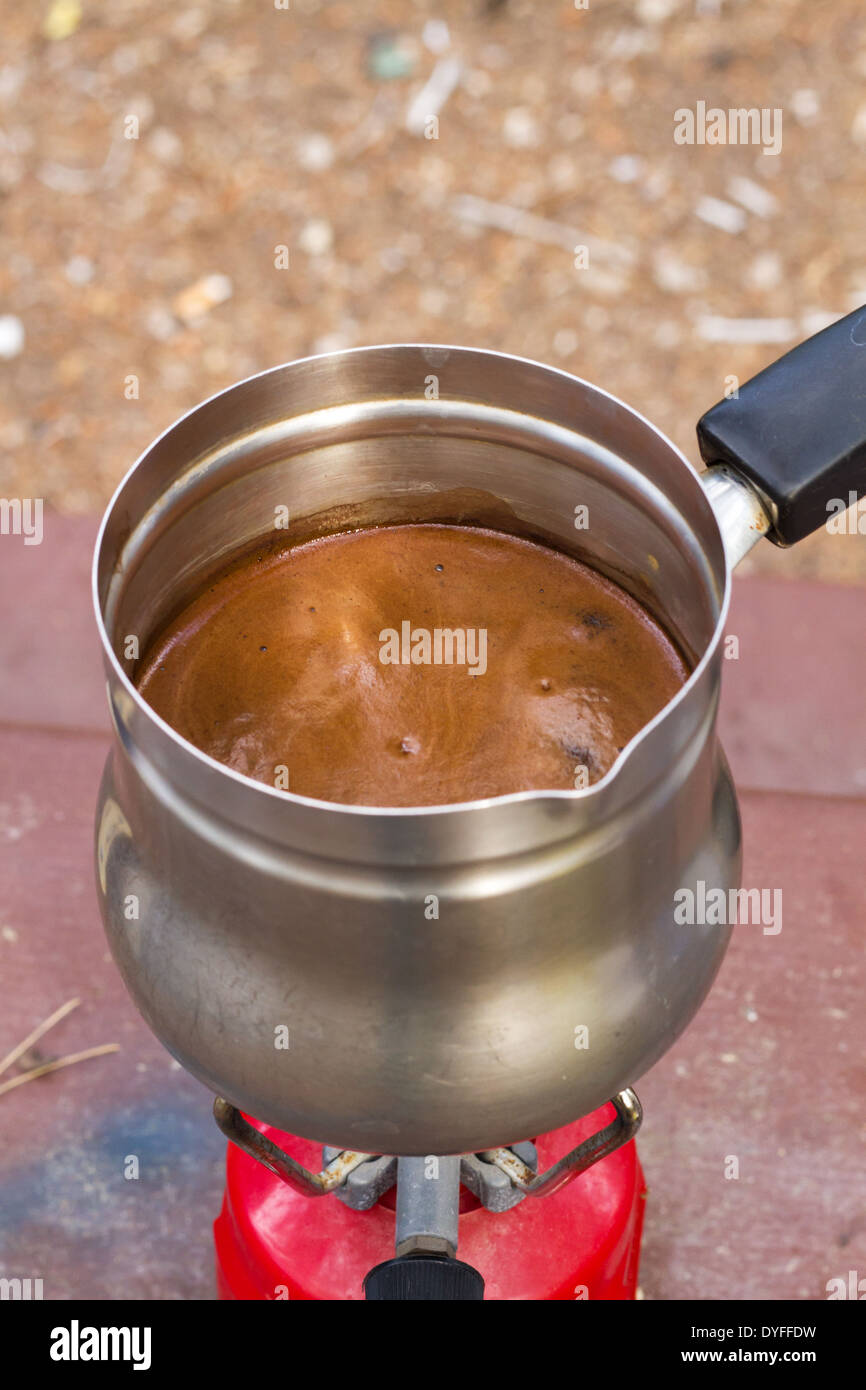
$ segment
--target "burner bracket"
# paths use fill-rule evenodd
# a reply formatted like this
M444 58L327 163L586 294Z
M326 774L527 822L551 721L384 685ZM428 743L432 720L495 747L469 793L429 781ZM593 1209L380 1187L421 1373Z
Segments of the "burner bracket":
M216 1097L213 1109L217 1125L228 1139L278 1177L305 1196L312 1197L327 1195L343 1185L354 1170L376 1156L349 1150L342 1151L317 1174L309 1170L281 1149L246 1120L240 1111L224 1099Z
M611 1102L616 1111L616 1118L607 1126L581 1143L541 1174L534 1172L512 1148L501 1148L485 1151L480 1156L482 1160L493 1164L504 1172L519 1191L527 1196L545 1197L559 1190L580 1174L633 1138L639 1129L642 1119L642 1108L634 1091L627 1088L613 1097Z
M642 1122L642 1108L635 1092L628 1087L611 1099L617 1117L609 1124L585 1140L542 1173L537 1172L537 1155L533 1144L527 1142L462 1156L459 1181L477 1196L486 1209L496 1212L508 1210L526 1197L543 1197L552 1194L633 1138ZM398 1158L325 1147L323 1154L324 1168L317 1174L306 1168L259 1131L230 1102L218 1097L214 1103L214 1116L221 1131L232 1142L299 1193L312 1198L335 1192L346 1204L358 1210L370 1209L397 1179Z

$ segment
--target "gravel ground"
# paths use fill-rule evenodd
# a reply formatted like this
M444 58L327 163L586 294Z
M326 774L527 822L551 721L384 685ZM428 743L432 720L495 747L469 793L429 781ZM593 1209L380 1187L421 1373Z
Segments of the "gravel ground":
M388 340L432 340L486 346L543 359L597 382L648 414L695 460L694 421L735 376L743 381L802 337L866 301L862 166L866 152L866 12L858 0L591 0L585 10L566 0L322 3L317 0L217 0L188 7L157 0L46 0L25 7L1 0L3 51L0 62L0 496L40 496L62 511L98 511L138 452L179 413L237 378L309 352ZM760 145L677 145L673 112L701 101L709 107L759 107L782 111L783 151L768 156ZM745 567L861 583L866 579L866 535L819 533L788 556L760 545ZM438 138L425 138L423 116L438 104ZM589 246L589 266L575 269L573 247Z

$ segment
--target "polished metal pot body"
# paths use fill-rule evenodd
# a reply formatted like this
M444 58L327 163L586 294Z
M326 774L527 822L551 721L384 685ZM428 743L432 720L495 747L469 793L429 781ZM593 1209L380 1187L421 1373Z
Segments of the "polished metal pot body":
M340 1148L407 1154L481 1151L566 1124L640 1078L683 1030L707 993L727 946L729 927L677 923L674 894L699 881L727 889L740 882L740 828L733 787L714 731L730 567L766 524L748 496L717 471L705 486L671 444L640 416L586 383L536 363L469 349L405 345L314 357L252 378L200 406L159 439L124 480L109 508L97 546L93 583L115 736L103 779L97 821L97 863L102 913L114 957L143 1016L173 1055L209 1086L261 1120ZM603 781L582 790L522 793L464 805L413 809L378 809L320 803L255 783L209 759L169 729L139 697L131 680L135 652L239 546L267 535L282 507L304 535L373 521L434 520L473 522L538 537L588 559L653 608L693 656L694 672L672 703L628 745Z

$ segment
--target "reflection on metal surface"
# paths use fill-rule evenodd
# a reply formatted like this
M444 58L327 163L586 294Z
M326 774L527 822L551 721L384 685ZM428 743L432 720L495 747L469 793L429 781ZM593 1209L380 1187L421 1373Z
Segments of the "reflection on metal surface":
M723 539L729 565L733 568L771 528L770 513L755 490L741 475L724 465L713 465L699 476L718 522Z
M107 891L107 861L113 845L120 838L132 839L132 832L125 815L116 801L109 797L103 804L97 827L96 847L98 879L103 896Z

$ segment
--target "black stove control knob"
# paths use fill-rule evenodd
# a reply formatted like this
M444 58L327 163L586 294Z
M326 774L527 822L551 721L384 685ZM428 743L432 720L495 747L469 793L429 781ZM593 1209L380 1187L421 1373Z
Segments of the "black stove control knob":
M396 1257L375 1266L363 1280L366 1301L420 1300L424 1301L467 1300L482 1301L484 1296L484 1281L480 1273L470 1265L445 1255L427 1254L411 1254Z

